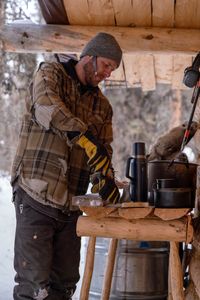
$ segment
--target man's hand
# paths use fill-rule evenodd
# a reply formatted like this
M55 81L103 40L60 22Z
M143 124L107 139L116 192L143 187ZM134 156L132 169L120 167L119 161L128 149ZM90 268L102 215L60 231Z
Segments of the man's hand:
M96 172L98 173L94 173L90 175L90 180L93 185L91 189L91 192L94 193L99 193L99 182L102 175L101 172ZM108 168L106 176L109 177L109 178L114 180L115 176L114 178L114 171L113 167L109 167L109 170ZM116 180L115 181L116 183Z
M97 141L89 131L88 130L85 134L80 137L76 143L85 149L87 155L89 159L88 162L89 165L92 173L100 172L101 174L106 175L108 171L109 167L111 163L110 158L105 147L97 142Z
M104 202L104 204L108 204L110 203L114 204L119 203L120 198L120 194L117 186L116 185L114 180L109 178L110 177L106 177L103 179L101 179L100 184L99 194Z
M91 188L92 193L99 193L99 194L104 202L104 204L108 204L110 203L114 204L119 203L120 196L118 188L113 178L107 177L109 176L104 176L100 174L95 174L91 176L91 181L93 185L92 190Z

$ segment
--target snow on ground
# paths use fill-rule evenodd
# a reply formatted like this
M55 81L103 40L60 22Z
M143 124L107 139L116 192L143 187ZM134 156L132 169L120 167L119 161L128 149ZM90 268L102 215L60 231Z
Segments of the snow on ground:
M8 177L0 177L0 300L12 300L12 293L14 282L14 274L15 274L13 266L13 255L14 243L15 221L15 215L14 206L12 202L12 193L11 188Z
M13 267L14 245L15 223L15 213L14 206L12 202L12 192L8 177L3 176L2 177L0 173L0 300L11 300L14 298L12 297L14 282L14 278L15 272ZM82 237L82 246L81 255L80 272L82 276L84 266L86 246L87 239ZM79 300L80 287L81 281L80 281L77 287L77 290L72 300Z

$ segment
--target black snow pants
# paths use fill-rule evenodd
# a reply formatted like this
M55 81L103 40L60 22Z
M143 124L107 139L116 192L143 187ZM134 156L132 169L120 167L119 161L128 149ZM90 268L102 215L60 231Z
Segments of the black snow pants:
M72 212L67 218L65 222L59 221L32 208L26 201L26 197L30 197L22 190L20 189L14 192L14 201L16 212L15 256L14 259L14 265L16 272L15 280L16 284L13 294L15 300L35 299L38 300L62 300L71 299L76 288L76 284L79 279L80 245L80 239L76 234L76 225L78 217L81 214L77 212Z

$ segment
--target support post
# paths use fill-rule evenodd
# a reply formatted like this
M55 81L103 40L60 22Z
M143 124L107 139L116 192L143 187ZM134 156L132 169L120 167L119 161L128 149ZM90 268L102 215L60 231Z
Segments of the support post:
M115 263L116 252L117 248L118 240L113 238L110 241L108 253L106 265L105 275L104 278L102 292L101 300L109 300L110 293L112 281L112 277Z
M170 241L170 257L169 261L170 279L171 289L172 299L175 300L184 300L183 281L182 267L181 264L179 253L179 243Z
M88 300L89 298L89 293L92 276L94 266L95 248L96 241L96 237L90 237L88 243L87 251L85 268L83 277L81 289L80 296L80 300Z

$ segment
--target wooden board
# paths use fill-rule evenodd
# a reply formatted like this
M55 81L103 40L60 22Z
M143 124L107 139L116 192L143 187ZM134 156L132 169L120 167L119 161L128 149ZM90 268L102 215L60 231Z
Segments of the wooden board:
M147 0L133 0L135 1L129 0L125 0L127 1L121 0L112 0L113 4L113 9L115 14L116 24L118 26L134 26L132 27L139 26L151 26L151 1Z
M132 86L136 86L140 84L140 68L139 64L140 56L138 55L125 54L124 53L123 58L125 69L126 77L128 81L128 83Z
M191 66L192 63L191 56L183 55L174 55L173 58L173 68L172 85L172 89L187 89L187 88L183 83L183 81L184 71L186 67Z
M110 77L109 76L109 80L111 80L124 81L125 79L125 74L122 62L121 62L120 66L113 72L112 73Z
M144 91L155 90L156 86L155 76L154 63L154 59L153 55L142 55L141 54L139 63L140 67L140 79L142 88Z
M152 26L159 27L174 27L174 0L161 0L163 1L157 0L152 0Z
M185 28L200 28L200 1L198 0L176 0L175 11L175 21L176 27Z
M92 207L84 206L80 206L80 210L82 211L88 216L95 218L100 218L107 217L112 214L112 216L118 216L118 211L117 213L118 208L114 207ZM116 212L115 214L112 213Z
M63 2L67 16L68 16L69 23L72 25L74 24L85 25L90 24L90 19L88 15L88 1L86 0L75 0L77 1L69 0L63 0Z
M172 127L170 129L173 127L179 126L181 124L182 116L182 95L180 90L178 89L177 89L173 91L173 95L174 101L170 103L172 111L170 122Z
M186 240L186 244L188 244L192 242L194 234L194 229L192 223L192 218L190 214L188 217L187 215L188 219L188 226Z
M172 80L173 66L173 60L172 55L164 55L154 54L154 60L155 72L156 82L158 83L171 84Z
M151 212L155 209L152 207L135 208L137 207L133 208L119 208L118 211L119 216L128 220L144 218L151 214Z
M69 21L70 25L93 25L98 26L105 25L105 24L109 26L115 24L114 13L112 4L111 0L104 1L106 0L75 0L77 1L71 0L63 0L65 8Z
M147 202L142 202L136 201L138 202L129 201L127 202L125 202L121 204L122 208L144 208L149 207L149 203Z
M155 208L154 213L154 215L162 219L163 220L169 220L178 219L188 214L189 210L190 211L192 210L188 208L175 208L171 209L159 208Z

